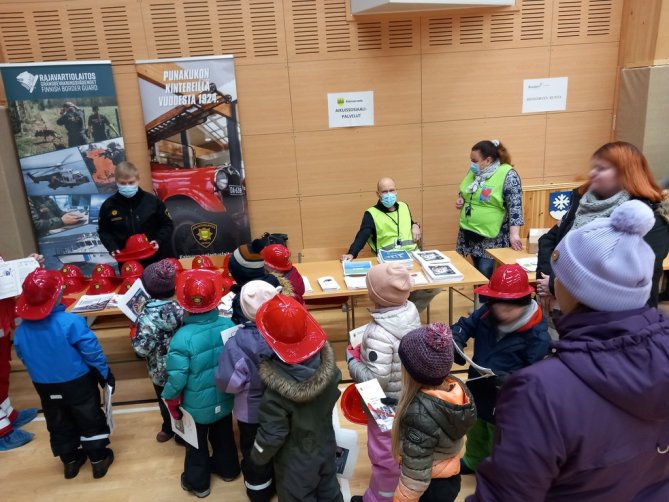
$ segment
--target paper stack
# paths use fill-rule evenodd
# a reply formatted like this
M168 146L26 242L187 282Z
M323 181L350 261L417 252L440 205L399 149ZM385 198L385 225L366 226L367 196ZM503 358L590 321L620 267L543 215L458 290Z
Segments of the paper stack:
M427 276L431 281L446 282L454 282L462 280L464 277L451 262L449 258L438 250L431 250L427 251L413 251L414 258L420 263L423 270Z
M413 260L410 253L408 251L399 249L389 250L383 250L383 249L378 252L377 258L379 263L383 263L394 262L400 263L405 266L409 270L413 268Z
M326 276L318 278L318 282L323 292L324 291L335 291L340 289L340 287L336 280L331 276Z
M343 272L345 276L365 276L372 266L371 261L357 261L343 260L342 265Z
M520 265L526 272L536 272L537 267L538 259L537 257L530 257L526 258L520 258L516 260L516 263Z

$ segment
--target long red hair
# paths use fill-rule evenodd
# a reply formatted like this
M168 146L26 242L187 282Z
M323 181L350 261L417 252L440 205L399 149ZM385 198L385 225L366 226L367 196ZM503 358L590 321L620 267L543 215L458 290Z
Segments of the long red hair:
M645 199L653 203L661 202L664 197L661 189L655 180L644 155L631 143L619 141L605 144L596 151L592 157L603 160L613 165L616 169L620 178L622 187L634 198ZM587 191L590 185L589 181L579 188L581 195Z

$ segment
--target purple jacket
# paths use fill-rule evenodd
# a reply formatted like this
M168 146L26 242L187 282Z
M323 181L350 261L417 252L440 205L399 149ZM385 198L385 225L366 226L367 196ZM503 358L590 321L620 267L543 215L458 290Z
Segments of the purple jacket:
M645 307L637 310L610 313L602 312L579 313L565 316L557 324L562 340L555 343L554 357L520 371L510 378L501 391L496 412L498 436L491 456L478 467L476 492L467 501L567 501L572 502L669 501L669 319L655 309Z
M271 357L273 353L253 323L247 323L241 328L225 343L225 350L220 354L218 366L215 372L215 382L219 391L234 395L234 406L233 413L237 419L242 422L255 424L259 422L258 411L263 392L263 386L258 373L258 367L263 360Z

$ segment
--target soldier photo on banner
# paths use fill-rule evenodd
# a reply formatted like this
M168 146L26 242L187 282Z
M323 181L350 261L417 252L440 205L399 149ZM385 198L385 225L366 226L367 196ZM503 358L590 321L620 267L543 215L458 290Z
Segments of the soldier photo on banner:
M228 56L168 60L138 61L136 65L150 157L153 186L156 194L167 206L174 222L172 244L177 257L229 252L250 239L244 168L242 157L236 83L233 58Z

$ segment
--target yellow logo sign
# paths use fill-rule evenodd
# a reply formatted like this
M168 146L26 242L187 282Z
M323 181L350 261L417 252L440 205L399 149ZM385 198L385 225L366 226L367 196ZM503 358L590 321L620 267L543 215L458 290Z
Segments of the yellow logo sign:
M339 106L343 106L345 102L344 98L342 97L338 97L337 100L337 105Z
M112 216L116 216L118 213L118 211L116 210L112 210L111 213Z
M212 223L207 222L203 222L191 226L192 235L199 245L205 248L210 247L213 243L216 237L217 233L217 225Z

